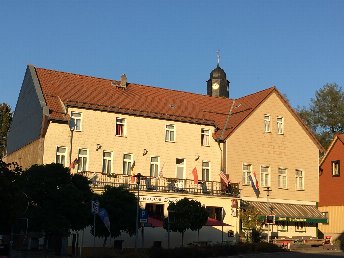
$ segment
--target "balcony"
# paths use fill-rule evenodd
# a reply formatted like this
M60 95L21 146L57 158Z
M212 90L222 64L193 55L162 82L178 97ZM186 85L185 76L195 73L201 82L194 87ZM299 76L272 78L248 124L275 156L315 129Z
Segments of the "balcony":
M239 183L232 183L227 187L220 182L216 181L200 181L200 179L196 185L193 179L164 178L159 178L147 176L142 176L140 180L140 191L155 192L165 192L199 195L229 196L234 197L239 197ZM80 173L82 174L91 180L92 186L95 189L103 189L107 185L115 187L123 187L133 191L137 190L136 178L131 176L120 174L104 174L100 172L94 172L86 171Z

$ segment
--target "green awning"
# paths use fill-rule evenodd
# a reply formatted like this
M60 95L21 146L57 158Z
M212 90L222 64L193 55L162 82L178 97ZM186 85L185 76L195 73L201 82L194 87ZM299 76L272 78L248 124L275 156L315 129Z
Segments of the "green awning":
M266 215L272 214L276 216L276 221L304 222L311 223L327 223L327 218L317 209L315 205L290 204L284 203L264 202L260 202L248 201L247 203L257 209L261 215L259 219L263 221Z

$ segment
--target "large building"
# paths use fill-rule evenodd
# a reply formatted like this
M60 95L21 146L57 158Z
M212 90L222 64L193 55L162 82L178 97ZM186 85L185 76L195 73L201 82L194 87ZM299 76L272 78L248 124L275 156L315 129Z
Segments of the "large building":
M36 164L56 162L71 167L72 172L84 174L93 179L95 190L101 191L104 185L124 185L133 191L136 185L132 176L140 172L144 177L141 181L140 205L148 211L151 217L159 219L167 215L168 202L185 197L197 200L207 207L212 219L225 222L224 226L206 227L200 235L201 240L219 242L233 240L231 232L238 236L241 230L238 209L242 201L255 207L264 216L271 214L276 215L276 224L265 228L266 234L273 237L292 236L316 236L318 223L325 219L317 209L319 177L319 151L322 147L277 89L273 87L236 99L229 98L229 82L225 73L218 63L207 82L207 95L203 95L131 83L122 75L119 81L44 69L28 65L8 136L8 150L7 161L15 161L24 167ZM167 245L167 235L163 229L150 229L151 236L145 245L152 245L154 241ZM194 241L198 234L191 232L185 235L185 243ZM124 246L132 246L134 239L124 236ZM179 244L178 235L171 238L174 246Z
M344 150L344 134L336 134L320 163L320 183L319 210L323 212L328 219L328 223L320 225L319 228L325 236L331 236L334 238L344 238L344 224L342 220L344 213L344 188L343 169L344 160L343 156Z

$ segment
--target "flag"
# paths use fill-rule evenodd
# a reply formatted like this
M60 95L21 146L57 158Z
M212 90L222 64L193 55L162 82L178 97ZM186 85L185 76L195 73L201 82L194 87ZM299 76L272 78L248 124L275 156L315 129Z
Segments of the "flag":
M194 177L194 184L198 184L198 176L196 166L192 171L192 173Z
M256 189L254 190L259 190L259 183L257 179L256 172L253 172L253 175L251 172L250 178L251 176L252 186Z
M228 179L227 178L226 174L222 171L221 170L220 174L219 174L223 182L227 185L230 183Z
M75 159L74 160L70 165L69 168L72 169L74 169L76 164L79 164L79 159L77 158Z
M136 178L133 174L131 177L131 183L135 183L136 182Z
M107 229L108 229L108 230L110 234L110 222L108 214L105 208L99 208L99 210L98 214L100 218L104 224Z
M93 186L96 186L97 184L98 175L94 172L92 178L91 179Z

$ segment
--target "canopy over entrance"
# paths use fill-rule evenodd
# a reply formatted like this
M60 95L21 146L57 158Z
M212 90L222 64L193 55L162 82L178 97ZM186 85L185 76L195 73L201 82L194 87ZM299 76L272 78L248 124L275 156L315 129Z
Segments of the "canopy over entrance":
M293 204L280 203L268 202L270 203L264 202L258 202L248 201L247 203L257 209L262 215L261 219L264 219L266 215L272 214L276 216L276 221L291 221L298 222L319 223L327 223L327 219L315 206L311 205Z

